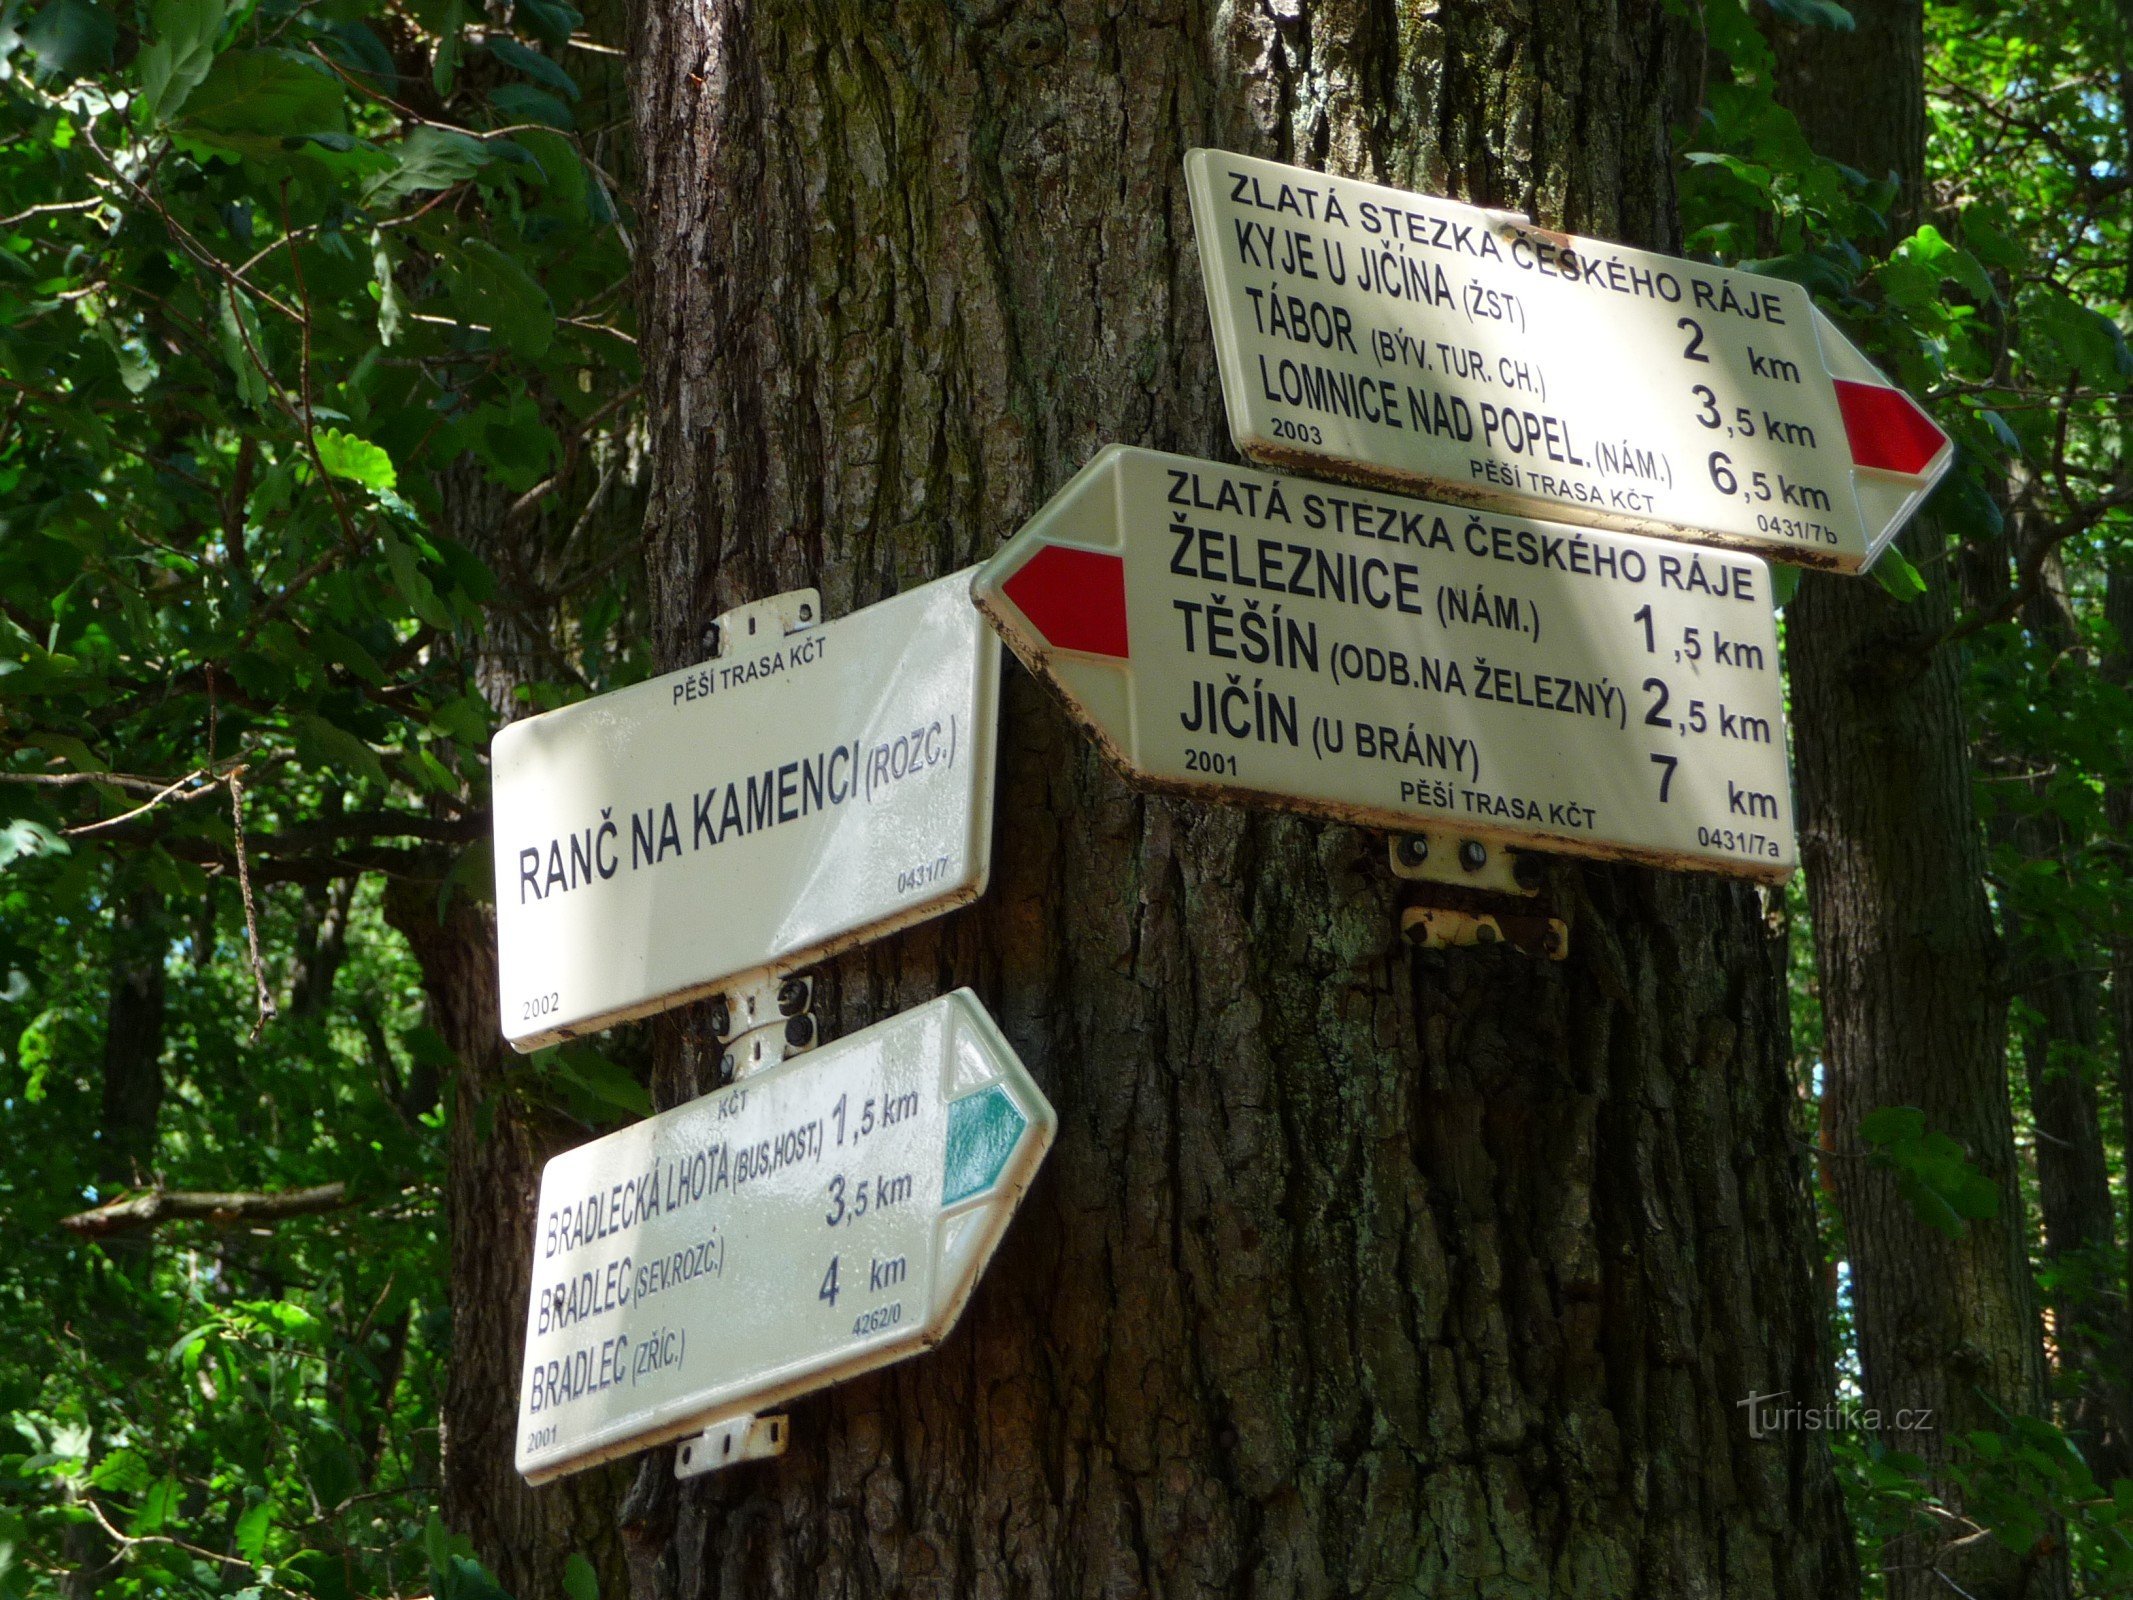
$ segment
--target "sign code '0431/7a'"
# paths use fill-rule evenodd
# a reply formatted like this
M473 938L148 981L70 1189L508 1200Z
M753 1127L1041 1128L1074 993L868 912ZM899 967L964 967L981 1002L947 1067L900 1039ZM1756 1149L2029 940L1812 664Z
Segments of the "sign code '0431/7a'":
M542 1176L522 1367L518 1469L535 1483L711 1425L920 1352L950 1330L1043 1158L1057 1121L1052 1109L974 995L963 989L552 1160Z
M716 660L505 727L493 741L494 837L503 1033L521 1051L679 1003L751 977L774 974L976 898L989 868L999 647L967 603L968 575L956 575L829 623L734 650Z
M1126 771L1149 786L1397 829L1435 823L1510 843L1781 881L1796 859L1769 568L1753 556L1460 509L1113 445L1103 451L976 575L972 594L1021 659L1062 694L1075 718Z
M1790 562L1854 571L1868 567L1953 460L1950 441L1913 401L1888 383L1794 283L1533 228L1504 214L1216 150L1187 154L1188 186L1232 433L1247 456L1409 492L1611 528L1729 544Z

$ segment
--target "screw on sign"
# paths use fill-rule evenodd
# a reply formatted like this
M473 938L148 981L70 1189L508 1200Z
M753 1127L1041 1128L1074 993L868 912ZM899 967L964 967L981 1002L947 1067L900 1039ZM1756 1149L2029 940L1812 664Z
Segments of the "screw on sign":
M1020 659L1060 694L1069 712L1118 766L1145 786L1401 830L1450 823L1461 837L1782 881L1796 860L1769 571L1756 557L1452 507L1112 445L1101 452L975 575L971 594Z
M1751 549L1774 559L1850 572L1867 569L1952 463L1952 444L1929 416L1879 374L1795 283L1544 230L1498 212L1219 151L1187 154L1188 185L1232 435L1249 458L1438 498L1598 526Z

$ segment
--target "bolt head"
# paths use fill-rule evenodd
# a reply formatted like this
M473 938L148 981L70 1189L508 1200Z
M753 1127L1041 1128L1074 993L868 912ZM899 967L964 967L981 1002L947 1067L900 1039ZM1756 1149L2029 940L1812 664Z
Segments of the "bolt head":
M804 981L798 978L787 978L781 983L777 992L777 1001L781 1014L792 1016L801 1010L807 1000L807 987Z
M733 1075L736 1064L734 1052L728 1050L721 1055L720 1070L723 1079L730 1080Z
M814 1034L814 1022L810 1016L794 1016L786 1023L785 1036L788 1046L795 1048L803 1047L811 1042Z
M1541 943L1544 954L1552 958L1562 952L1562 938L1555 930L1551 929L1544 933Z
M1499 933L1495 926L1484 922L1476 930L1477 942L1486 945L1493 945L1499 941Z
M709 1013L709 1025L715 1036L723 1038L731 1032L731 1018L727 1007L722 1001L714 1004Z
M1462 842L1459 848L1459 861L1464 870L1471 872L1480 870L1487 862L1487 848L1477 840L1467 840Z
M1419 866L1427 860L1429 849L1427 837L1420 835L1401 835L1397 842L1398 858L1403 865Z

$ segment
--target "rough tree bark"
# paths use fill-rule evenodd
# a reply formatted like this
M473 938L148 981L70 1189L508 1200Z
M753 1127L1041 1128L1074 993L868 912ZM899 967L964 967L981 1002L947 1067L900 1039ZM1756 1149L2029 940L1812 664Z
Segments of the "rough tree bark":
M1927 583L1923 596L1897 605L1873 581L1807 574L1788 612L1786 632L1801 821L1824 1015L1832 1174L1844 1225L1866 1405L1883 1414L1885 1442L1939 1465L1968 1430L2002 1427L2001 1410L2035 1415L2043 1410L2043 1369L2025 1248L2006 1079L2004 973L1984 889L1983 840L1974 804L1957 657L1931 643L1951 620L1951 581L1938 526L1923 515L1898 540ZM1893 173L1903 184L1898 216L1917 218L1925 162L1921 0L1864 0L1850 7L1858 30L1785 29L1780 39L1779 92L1818 151L1876 176ZM1908 1105L1957 1142L2000 1191L1999 1214L1950 1240L1915 1217L1891 1174L1870 1164L1856 1128L1873 1109ZM1894 1600L1946 1593L1935 1562L1977 1597L2064 1592L2063 1556L2011 1557L1988 1537L1951 1552L1937 1536L1888 1552ZM1932 1420L1905 1433L1896 1424L1904 1413Z
M993 890L975 909L832 964L816 1003L829 1038L968 981L980 991L1062 1115L1054 1154L956 1335L930 1356L798 1403L787 1457L677 1487L668 1450L646 1456L623 1516L639 1596L1298 1594L1846 1596L1858 1580L1820 1435L1751 1437L1739 1401L1754 1392L1815 1405L1827 1388L1808 1196L1791 1129L1780 955L1751 890L1702 878L1561 867L1574 954L1560 967L1490 950L1419 956L1400 946L1382 839L1347 829L1135 796L1106 769L1033 684L1010 669ZM812 581L833 617L984 555L1106 441L1228 455L1179 162L1207 142L1439 190L1648 244L1673 235L1666 132L1677 46L1658 2L1402 10L1374 4L851 6L645 0L632 44L643 200L638 258L654 476L647 548L659 664L698 661L721 608ZM715 1085L702 1016L682 1012L657 1027L655 1091L669 1105Z

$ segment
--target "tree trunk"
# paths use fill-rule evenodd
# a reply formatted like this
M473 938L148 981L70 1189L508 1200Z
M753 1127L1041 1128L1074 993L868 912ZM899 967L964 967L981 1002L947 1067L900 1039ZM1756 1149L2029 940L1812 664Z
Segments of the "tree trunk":
M1808 1191L1792 1137L1780 955L1752 890L1707 879L1563 864L1554 879L1574 921L1569 961L1404 948L1382 839L1347 828L1136 796L1109 771L1028 678L1009 674L993 889L976 908L830 964L815 1003L829 1038L968 982L981 992L1062 1116L1051 1160L954 1336L928 1356L797 1403L786 1457L677 1486L668 1449L644 1456L623 1521L639 1596L1332 1593L1837 1597L1857 1592L1848 1534L1819 1433L1752 1435L1739 1402L1754 1392L1814 1406L1828 1388ZM644 201L638 257L654 470L647 550L659 664L701 660L711 619L726 606L812 581L832 617L978 559L1107 441L1228 455L1181 172L1184 149L1205 142L1458 194L1648 244L1672 235L1666 132L1677 50L1659 4L1444 8L1417 22L1370 4L1022 8L704 4L642 6L632 52ZM701 1014L682 1011L655 1027L656 1094L672 1105L716 1084Z
M2117 910L2119 921L2110 953L2113 1032L2116 1044L2116 1093L2119 1117L2122 1192L2129 1198L2123 1234L2127 1252L2123 1265L2128 1292L2117 1327L2122 1349L2128 1353L2120 1369L2122 1381L2133 1387L2133 899L2122 898ZM2103 665L2108 679L2124 694L2133 695L2133 559L2121 553L2109 567L2106 595L2106 621L2114 641ZM2106 818L2118 849L2118 879L2122 887L2133 883L2133 770L2122 769L2110 775L2105 794Z
M1898 540L1927 583L1924 595L1899 605L1870 580L1807 574L1788 612L1786 632L1802 829L1826 1031L1826 1087L1835 1146L1831 1160L1852 1278L1855 1327L1867 1406L1882 1413L1885 1443L1939 1465L1966 1431L2002 1427L2002 1411L2035 1415L2043 1410L2042 1356L2032 1304L2006 1078L2004 977L1984 886L1983 841L1973 799L1958 659L1930 642L1951 620L1950 577L1933 518L1921 515ZM1819 153L1903 184L1899 212L1915 218L1923 176L1923 38L1920 0L1864 0L1850 6L1858 31L1784 30L1778 91ZM1971 1223L1952 1241L1917 1218L1891 1173L1871 1164L1856 1129L1867 1112L1896 1105L1920 1108L1931 1129L1951 1136L2000 1191L1997 1217ZM1947 1593L1934 1563L1978 1597L2064 1593L2063 1558L2011 1556L1988 1538L1952 1555L1925 1538L1888 1552L1894 1600Z
M155 1181L159 1115L165 1089L162 1060L166 1028L168 935L162 896L149 887L123 885L115 871L111 887L112 911L96 1173L99 1201L108 1200L119 1191ZM153 1234L146 1231L99 1240L98 1248L111 1260L114 1278L96 1283L91 1300L100 1313L84 1324L80 1334L102 1364L135 1374L142 1368L145 1352L138 1297L146 1289L153 1260ZM124 1554L94 1523L82 1522L68 1528L63 1551L69 1570L60 1588L68 1600L89 1600L115 1571Z
M2127 1353L2121 1330L2126 1283L2115 1247L2115 1209L2094 1077L2102 1065L2102 990L2088 957L2066 953L2082 945L2031 925L2018 900L2002 897L2011 991L2022 1004L2021 1043L2036 1135L2036 1162L2044 1257L2060 1274L2049 1300L2053 1315L2052 1359L2062 1413L2101 1484L2133 1473L2133 1413L2129 1413ZM2023 608L2023 621L2050 652L2054 671L2089 672L2061 563L2054 553L2045 560L2042 580ZM2032 815L1995 818L1996 833L2028 862L2055 863L2064 877L2081 855L2081 846L2060 814L2044 808L2044 780L2030 780L2038 808ZM2021 516L2009 518L2018 549L2035 532ZM2015 754L2024 768L2035 763L2036 752Z
M423 974L431 1024L457 1057L451 1083L446 1186L452 1344L442 1408L444 1519L453 1532L464 1533L515 1600L562 1600L565 1565L572 1552L586 1556L610 1594L624 1583L623 1556L612 1513L628 1477L622 1468L602 1467L536 1492L515 1471L520 1365L531 1274L532 1229L542 1169L549 1158L585 1139L587 1130L541 1110L511 1078L516 1059L500 1032L494 908L454 889L440 906L439 887L451 859L439 852L434 878L398 878L388 885L384 914L408 941ZM451 469L439 483L446 528L497 571L504 593L488 608L469 671L500 723L520 714L517 687L557 676L562 613L547 584L549 557L582 509L567 495L565 514L511 514L516 495L494 483L471 458ZM631 516L636 496L627 490L613 501L616 515Z

